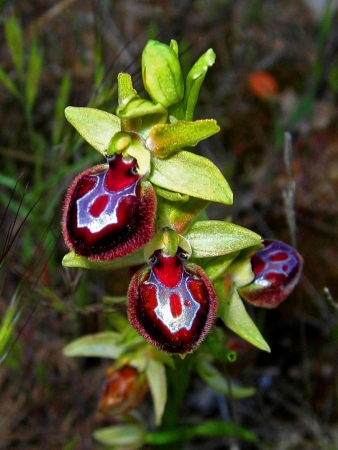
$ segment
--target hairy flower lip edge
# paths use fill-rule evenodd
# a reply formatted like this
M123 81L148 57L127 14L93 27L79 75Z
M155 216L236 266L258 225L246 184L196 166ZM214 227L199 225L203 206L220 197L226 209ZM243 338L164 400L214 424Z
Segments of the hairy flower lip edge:
M144 267L138 270L133 276L130 282L127 297L127 313L129 322L140 335L152 345L167 354L179 354L184 355L188 353L192 353L201 343L209 332L216 318L218 306L217 296L212 283L201 267L193 263L187 263L187 267L197 271L209 294L209 309L206 322L202 331L196 340L187 351L180 352L175 350L173 351L168 350L165 345L155 341L153 337L147 332L137 316L137 313L132 308L139 299L140 295L139 294L138 287L139 283L149 269L149 267Z
M86 257L90 261L108 261L123 257L141 248L151 240L155 233L155 221L157 201L155 192L151 183L141 177L140 180L142 192L138 213L144 219L138 224L137 233L132 235L130 240L121 243L115 248L108 250L103 249L99 254L84 254L77 249L69 233L67 223L68 217L68 213L73 195L79 183L83 177L92 173L98 170L106 170L109 164L99 164L88 169L77 175L68 189L64 199L62 211L62 222L61 220L63 238L68 248L77 255ZM148 219L151 215L151 220Z

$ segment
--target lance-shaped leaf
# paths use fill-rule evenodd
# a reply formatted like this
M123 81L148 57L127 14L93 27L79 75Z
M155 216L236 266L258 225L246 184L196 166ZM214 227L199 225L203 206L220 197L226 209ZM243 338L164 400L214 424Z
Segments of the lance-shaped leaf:
M229 283L225 280L218 280L215 284L215 290L216 290L219 302L219 307L218 314L224 322L227 327L244 339L253 345L264 351L270 352L270 348L246 310L242 300L240 297L233 283Z
M153 166L152 171L149 177L149 181L165 189L203 199L227 204L231 204L233 200L232 192L227 182L217 167L208 159L186 151L181 151L165 159L153 158Z
M187 75L185 93L183 102L186 110L185 117L186 120L193 120L194 111L198 98L201 87L206 75L208 68L212 66L215 62L216 56L213 50L209 49L206 53L203 54L193 66Z
M66 345L63 350L64 355L71 357L97 357L110 358L117 359L125 349L123 346L119 345L120 338L120 334L115 332L103 332L84 336L77 339Z
M83 138L93 147L102 154L104 155L112 138L117 132L121 131L121 120L116 116L107 112L92 108L78 107L72 107L70 106L65 109L65 115L67 119L76 129Z
M206 383L209 386L214 390L223 394L226 396L241 399L249 397L255 394L255 389L252 387L241 387L234 384L229 380L227 380L219 370L207 361L200 361L197 366L197 368L199 375Z
M165 124L155 125L150 131L146 141L146 146L157 158L165 158L185 147L197 146L198 142L211 136L219 131L220 129L215 120L209 119L211 120L185 121L178 121L172 124Z
M83 256L76 255L74 251L70 252L64 256L62 261L62 265L66 267L72 267L89 269L98 270L114 270L122 268L131 267L137 265L143 264L144 262L143 250L141 249L124 257L115 259L111 261L92 261L87 258Z
M158 426L161 423L162 417L167 399L167 383L165 369L164 364L154 359L149 359L148 365L146 371L149 386L153 401L155 414L155 421Z
M248 229L232 223L214 220L196 221L188 230L185 236L190 243L193 250L193 256L197 258L209 257L228 254L260 243L262 238L257 234Z

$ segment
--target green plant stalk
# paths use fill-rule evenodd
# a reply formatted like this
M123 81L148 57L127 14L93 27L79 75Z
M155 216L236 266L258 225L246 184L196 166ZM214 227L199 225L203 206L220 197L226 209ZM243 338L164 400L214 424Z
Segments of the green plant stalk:
M169 433L177 426L180 414L181 406L190 383L191 372L194 365L195 355L189 354L183 359L177 355L175 358L175 369L168 368L167 371L168 395L164 413L162 418L161 431ZM165 450L183 450L183 440L178 443L177 439L162 447Z

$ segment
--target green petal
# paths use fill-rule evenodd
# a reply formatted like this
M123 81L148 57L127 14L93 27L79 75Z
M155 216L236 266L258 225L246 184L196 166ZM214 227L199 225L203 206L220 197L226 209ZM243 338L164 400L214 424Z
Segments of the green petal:
M270 348L246 310L242 300L233 284L229 291L226 284L223 280L220 280L215 283L215 287L219 302L219 315L227 327L244 339L253 345L264 351L271 352Z
M107 112L92 108L78 107L72 107L70 106L65 109L65 114L67 119L76 129L79 133L88 143L102 154L105 155L105 153L111 140L115 133L121 131L121 124L120 119L116 116Z
M119 344L120 338L120 334L115 332L103 332L90 335L87 335L79 338L66 345L63 350L64 355L71 357L97 357L110 358L117 359L125 349Z
M62 265L68 267L72 267L89 269L98 270L115 270L121 268L131 267L137 265L145 263L142 249L123 257L115 259L111 261L92 261L85 257L76 255L74 251L71 252L65 255L62 261Z
M188 230L185 236L192 246L193 252L193 257L199 258L216 256L228 254L260 243L262 238L257 234L243 227L227 222L212 220L195 222Z
M118 73L118 99L119 105L123 103L125 99L132 96L136 96L137 94L136 90L133 88L131 76L128 74L124 73L120 73L119 75Z
M151 130L146 141L146 146L156 157L165 158L184 147L196 146L198 142L211 136L219 131L220 129L215 120L209 119L211 120L200 120L192 122L182 121L178 121L173 124L165 124L155 125Z
M208 159L186 151L181 151L166 159L152 158L153 167L149 179L153 183L163 188L202 199L212 201L228 204L233 202L232 192L227 182L217 167Z

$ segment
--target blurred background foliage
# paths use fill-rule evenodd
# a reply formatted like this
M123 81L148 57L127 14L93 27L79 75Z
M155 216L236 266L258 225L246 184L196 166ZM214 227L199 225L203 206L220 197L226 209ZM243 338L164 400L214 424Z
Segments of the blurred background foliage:
M104 329L109 323L109 311L102 301L104 295L125 295L130 273L122 271L115 276L60 267L66 249L59 232L63 196L75 175L101 160L65 121L63 112L66 105L97 107L113 113L117 103L116 78L120 70L132 74L136 90L141 90L140 54L148 39L155 38L168 44L171 38L178 40L183 67L189 68L201 53L212 47L217 55L216 63L208 73L195 118L215 118L221 127L219 134L201 143L197 151L215 162L225 174L234 191L235 201L232 207L213 205L209 210L210 218L228 218L266 237L274 237L297 246L305 261L304 274L298 288L278 310L265 312L250 310L272 349L272 354L262 354L235 338L229 342L238 352L238 362L219 368L237 383L256 387L256 395L244 400L236 400L217 394L194 380L182 414L203 421L210 417L231 420L257 434L263 444L246 443L239 447L237 441L215 439L187 444L188 449L332 449L337 447L338 300L338 230L338 109L338 19L335 2L278 0L91 0L30 1L2 0L0 4L0 162L0 270L0 362L0 449L93 449L91 432L103 422L96 413L99 392L107 362L86 358L74 361L62 356L62 347L74 337ZM151 402L144 402L139 413L145 422L151 414Z

